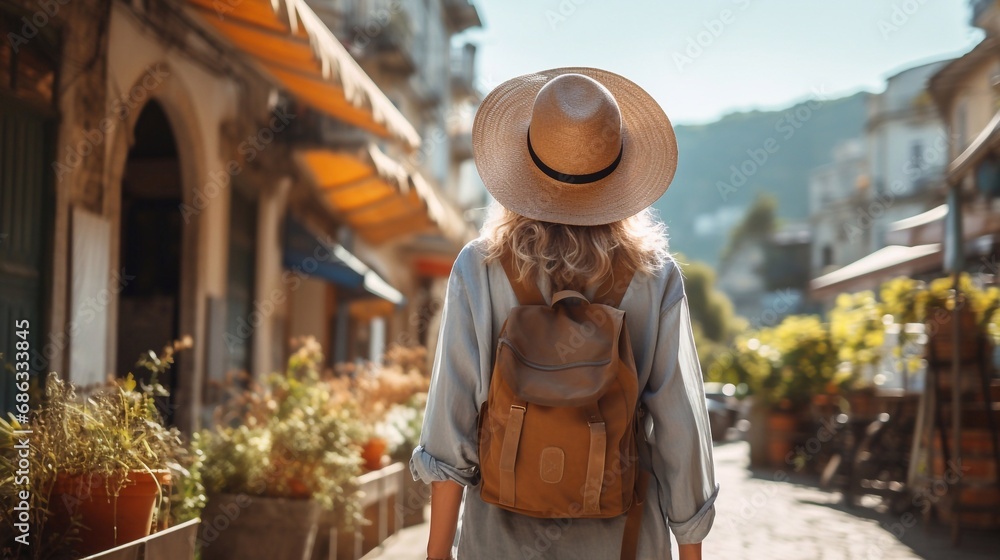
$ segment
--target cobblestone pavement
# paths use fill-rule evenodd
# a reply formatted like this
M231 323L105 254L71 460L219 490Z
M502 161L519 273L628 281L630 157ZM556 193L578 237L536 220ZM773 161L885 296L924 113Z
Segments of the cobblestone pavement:
M927 529L920 521L887 514L878 514L867 508L844 510L838 494L825 492L808 485L795 483L798 478L774 471L751 472L748 468L749 449L745 442L733 442L717 446L715 450L717 477L722 489L716 504L717 515L714 527L704 544L705 559L796 560L903 560L910 559L975 560L1000 560L1000 534L970 533L964 537L961 549L952 549L946 528L938 526ZM375 558L398 560L424 559L427 524L406 529L393 539ZM672 556L677 559L676 544Z
M925 527L917 517L875 513L870 508L844 509L839 494L822 491L814 486L794 483L799 477L776 470L751 472L748 468L749 447L743 442L733 442L719 446L715 449L717 477L722 487L716 506L717 514L715 525L704 545L705 558L790 559L900 560L921 558L957 560L999 559L1000 555L1000 539L997 535L967 534L961 549L951 548L947 529L940 526Z

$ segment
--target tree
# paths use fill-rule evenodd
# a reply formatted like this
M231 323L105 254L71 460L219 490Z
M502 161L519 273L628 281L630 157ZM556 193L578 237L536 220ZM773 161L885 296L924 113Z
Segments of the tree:
M755 241L768 240L776 230L777 224L777 214L778 200L771 194L759 194L739 224L730 231L729 240L722 254L720 262L726 262L746 241Z
M745 327L745 321L734 314L732 304L727 296L715 288L716 275L712 267L702 262L687 263L682 254L674 257L682 268L686 293L701 364L704 371L717 354L724 351L735 335Z

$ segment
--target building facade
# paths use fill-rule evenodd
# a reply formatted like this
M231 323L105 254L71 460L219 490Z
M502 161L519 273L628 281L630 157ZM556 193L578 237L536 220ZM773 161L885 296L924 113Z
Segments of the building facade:
M814 169L809 177L810 228L813 236L810 253L810 270L813 277L823 274L861 258L866 254L870 245L871 228L866 218L869 194L868 156L864 139L859 138L837 145L833 151L833 162Z
M870 96L864 144L865 160L852 162L846 155L840 165L860 170L852 188L850 179L842 179L840 192L853 188L854 194L844 197L830 207L829 215L817 205L814 211L817 235L812 254L813 266L808 297L822 308L830 308L839 293L876 289L884 280L903 274L920 275L937 266L941 257L940 248L930 244L917 246L906 240L905 230L913 225L915 216L924 216L942 204L941 188L945 180L945 169L948 159L948 134L928 85L933 76L952 62L946 60L916 66L890 76L882 93ZM825 175L837 173L837 161L828 170L820 169L814 179L823 180Z
M4 3L0 15L6 41L0 59L0 161L3 214L0 231L0 353L11 356L14 320L29 319L34 374L55 370L82 386L131 371L139 354L189 336L192 347L180 353L169 377L171 420L188 431L202 422L229 374L242 370L258 376L281 368L294 336L316 336L332 360L368 359L380 353L387 341L415 344L436 310L428 305L426 321L412 318L430 285L476 231L451 198L451 149L441 166L416 156L428 143L427 126L402 111L410 93L400 93L399 107L370 77L317 14L301 1L246 0L230 3L207 0L89 0L41 7L33 2ZM443 72L450 72L450 30L445 38ZM13 392L6 382L0 400L9 406Z
M973 8L972 23L986 32L985 39L968 53L940 70L931 81L931 91L941 112L946 118L949 142L945 182L939 189L939 197L954 196L936 214L915 225L910 232L913 237L936 237L944 246L944 266L949 269L960 268L977 274L978 278L988 283L995 283L997 274L997 252L1000 247L1000 3L993 1L971 2Z
M888 78L884 92L869 97L869 112L867 124L867 141L871 182L870 196L874 211L870 212L869 254L887 246L886 236L892 223L930 209L937 201L937 188L942 181L944 167L947 161L947 138L943 122L927 88L928 80L949 61L940 61L909 68Z

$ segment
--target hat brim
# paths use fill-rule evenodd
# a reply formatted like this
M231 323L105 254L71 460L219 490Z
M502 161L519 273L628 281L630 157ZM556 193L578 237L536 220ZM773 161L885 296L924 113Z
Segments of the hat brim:
M597 225L611 223L633 216L649 206L665 193L675 174L677 163L676 138L670 121L658 103L638 85L619 75L599 69L580 67L568 67L543 71L510 79L494 89L482 102L475 118L472 133L473 157L479 173L487 189L500 204L514 213L536 220L575 225ZM611 92L619 106L622 118L622 159L613 172L604 179L585 184L570 184L559 181L542 172L534 163L528 150L527 133L535 98L539 90L551 79L569 73L583 74L599 82Z

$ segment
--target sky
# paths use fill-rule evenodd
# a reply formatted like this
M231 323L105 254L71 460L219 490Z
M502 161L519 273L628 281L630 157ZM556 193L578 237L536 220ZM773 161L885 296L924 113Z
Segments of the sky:
M969 25L970 9L966 0L474 0L485 26L459 35L455 41L477 43L479 89L488 91L508 78L543 69L564 66L593 66L616 72L639 84L656 98L675 124L709 123L728 113L756 109L777 109L812 97L832 98L860 91L881 92L887 77L912 65L961 56L982 39L983 33Z

